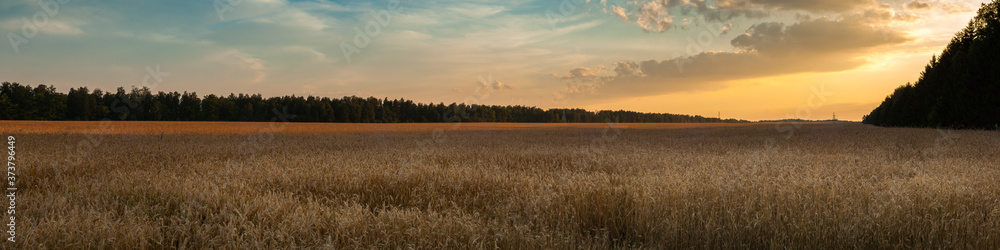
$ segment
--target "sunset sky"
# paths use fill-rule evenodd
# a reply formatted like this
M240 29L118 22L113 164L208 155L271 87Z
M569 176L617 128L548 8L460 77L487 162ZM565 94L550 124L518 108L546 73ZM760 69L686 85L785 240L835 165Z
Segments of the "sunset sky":
M78 85L112 91L119 86L148 86L154 91L194 91L199 94L260 93L266 96L295 95L386 97L428 102L539 106L543 108L573 107L594 110L615 109L715 116L753 120L793 118L828 119L835 111L840 119L858 120L879 104L896 86L915 81L933 54L939 54L954 34L966 26L984 0L716 0L608 1L558 0L462 1L435 0L365 1L202 0L180 1L7 0L0 2L0 31L4 36L0 51L0 81L54 85L63 93Z

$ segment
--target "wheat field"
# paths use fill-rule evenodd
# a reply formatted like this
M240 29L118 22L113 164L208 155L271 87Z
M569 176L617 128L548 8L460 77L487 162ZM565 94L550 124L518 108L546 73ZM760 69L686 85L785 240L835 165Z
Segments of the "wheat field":
M993 249L1000 247L1000 133L989 131L947 131L931 129L883 128L851 123L812 123L785 130L778 124L711 125L637 124L366 124L10 122L0 122L0 135L17 137L20 171L17 243L2 246L30 249L94 248L215 248L238 249L281 248L475 248L527 249L550 248L602 249L611 248L960 248Z

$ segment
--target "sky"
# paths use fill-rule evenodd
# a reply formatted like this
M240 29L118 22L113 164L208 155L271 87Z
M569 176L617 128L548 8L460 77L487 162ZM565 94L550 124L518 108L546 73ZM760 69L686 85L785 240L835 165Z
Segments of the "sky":
M403 98L421 102L536 106L542 108L575 108L687 114L753 120L797 118L824 119L860 120L898 86L917 80L928 61L945 47L953 35L966 26L984 0L510 0L503 1L397 0L360 1L220 0L130 1L123 0L7 0L0 2L0 81L53 85L63 92L82 86L112 91L118 87L149 87L153 92L194 91L200 95L242 93L270 96L299 95Z

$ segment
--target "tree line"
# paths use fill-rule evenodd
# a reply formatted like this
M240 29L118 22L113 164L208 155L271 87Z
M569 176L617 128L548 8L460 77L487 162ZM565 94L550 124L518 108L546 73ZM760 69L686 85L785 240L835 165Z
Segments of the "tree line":
M578 123L601 122L650 123L686 123L749 122L744 120L711 118L699 116L658 113L643 113L623 110L593 112L582 109L543 109L521 105L510 106L445 103L432 104L416 103L411 100L349 96L338 98L307 96L288 96L264 98L260 95L234 94L219 96L212 94L202 97L193 92L152 92L147 88L133 88L129 91L121 87L114 92L106 92L99 89L91 90L86 87L71 88L68 93L59 93L54 86L39 85L34 87L17 83L4 82L0 88L0 120L73 120L77 121L100 120L161 121L271 121L278 117L296 122L390 123L441 122L569 122Z
M977 15L964 30L956 34L949 44L940 55L932 58L914 85L909 83L899 87L868 115L863 118L864 123L882 126L933 127L967 129L1000 129L1000 1L996 1L982 6Z

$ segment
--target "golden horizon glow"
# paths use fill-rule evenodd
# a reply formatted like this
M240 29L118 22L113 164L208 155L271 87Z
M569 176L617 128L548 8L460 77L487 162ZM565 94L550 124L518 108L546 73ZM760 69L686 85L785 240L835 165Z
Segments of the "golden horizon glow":
M269 96L300 95L405 98L424 103L455 102L486 104L671 113L754 120L797 118L828 119L835 113L842 120L859 120L901 84L915 81L933 54L940 53L954 34L965 27L983 1L964 0L802 1L749 1L745 8L726 0L667 3L659 1L568 1L465 2L319 1L246 0L225 10L201 3L140 4L124 3L98 6L85 2L63 3L45 24L24 23L23 18L46 12L33 1L21 0L0 3L0 31L9 36L24 36L26 25L38 28L38 33L24 40L10 39L0 52L0 81L54 85L62 92L82 86L112 90L118 87L150 86L153 91L195 91L201 95L243 93ZM145 77L151 67L170 73L151 84ZM820 87L832 94L819 103L809 101ZM367 29L367 44L358 44L359 32Z

